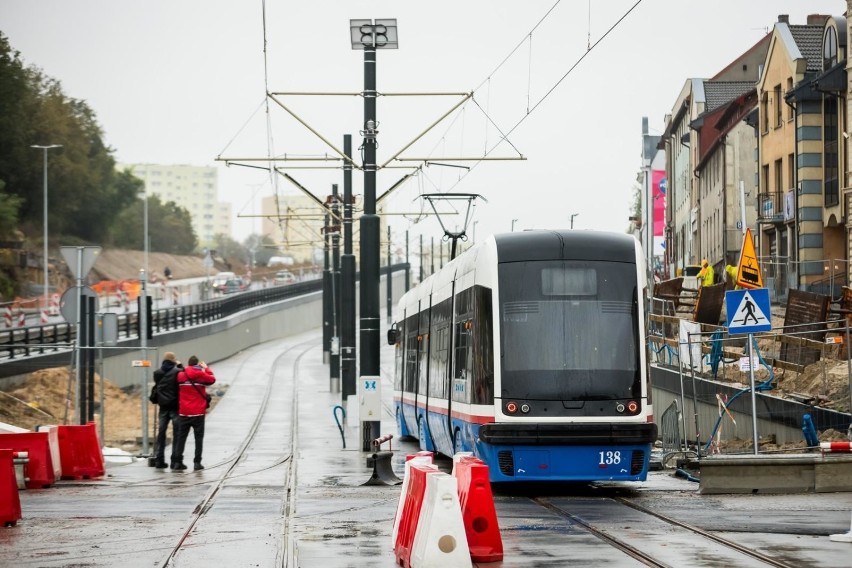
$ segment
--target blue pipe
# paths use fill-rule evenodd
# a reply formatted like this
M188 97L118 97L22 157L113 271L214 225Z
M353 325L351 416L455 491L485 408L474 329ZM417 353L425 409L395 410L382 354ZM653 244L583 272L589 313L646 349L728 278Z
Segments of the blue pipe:
M346 445L344 433L342 426L341 421L338 417L337 410L339 409L342 413L342 418L345 419L346 415L345 408L340 405L333 406L333 414L342 438L343 449L345 449Z
M755 392L771 390L774 379L774 373L772 368L763 358L759 350L756 339L752 335L753 349L757 353L760 363L769 371L769 376L767 380L755 386ZM704 447L704 451L708 450L719 427L724 414L720 414L709 437L707 442ZM751 388L746 388L733 395L724 406L726 410L735 399L742 395L751 391Z

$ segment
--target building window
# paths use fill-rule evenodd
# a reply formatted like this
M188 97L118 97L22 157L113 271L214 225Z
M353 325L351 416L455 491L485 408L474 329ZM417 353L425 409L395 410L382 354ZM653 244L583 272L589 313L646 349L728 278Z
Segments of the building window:
M791 122L794 118L794 109L792 105L787 105L787 119ZM793 89L793 82L792 78L787 78L787 93L791 93Z
M782 161L783 160L779 159L774 162L775 188L776 193L781 194L784 188L782 181Z
M761 105L761 132L767 133L769 129L769 97L768 92L764 92L762 96Z
M838 62L838 42L835 27L828 27L825 32L823 43L823 70L827 71Z
M791 189L795 188L796 174L796 167L795 154L788 154L788 180L787 189Z
M769 194L769 165L762 165L762 175L761 186L764 194Z
M782 115L782 107L781 84L775 86L774 91L776 118L775 122L775 126L778 127L782 126L783 122Z
M824 134L825 138L824 149L824 199L826 207L835 206L839 204L838 178L839 166L838 137L838 111L837 98L827 95L823 100Z

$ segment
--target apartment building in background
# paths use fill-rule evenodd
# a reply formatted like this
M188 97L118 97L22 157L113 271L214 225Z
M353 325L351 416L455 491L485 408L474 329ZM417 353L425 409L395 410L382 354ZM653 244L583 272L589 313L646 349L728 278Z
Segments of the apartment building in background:
M156 195L163 203L172 202L188 211L192 219L192 224L200 248L209 248L216 245L216 234L224 234L232 239L232 207L230 203L220 202L218 195L218 173L215 167L202 166L147 164L117 164L119 170L130 169L135 176L144 182L146 192L150 195Z
M276 255L281 254L292 257L295 262L321 264L324 245L323 236L323 228L325 224L325 213L320 205L312 197L302 194L264 196L261 200L261 213L263 217L261 225L261 235L272 240L277 248Z

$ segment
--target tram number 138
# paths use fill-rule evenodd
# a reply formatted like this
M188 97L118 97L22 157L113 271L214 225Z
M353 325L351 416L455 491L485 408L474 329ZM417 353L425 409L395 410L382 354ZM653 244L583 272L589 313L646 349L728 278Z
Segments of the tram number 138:
M598 453L600 458L599 465L602 466L613 465L617 465L621 463L621 451L602 451Z

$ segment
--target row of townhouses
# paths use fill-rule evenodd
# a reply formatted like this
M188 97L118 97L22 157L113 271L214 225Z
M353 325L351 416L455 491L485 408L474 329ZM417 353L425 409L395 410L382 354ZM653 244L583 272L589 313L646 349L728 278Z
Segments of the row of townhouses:
M736 264L742 243L743 224L752 230L766 284L777 300L783 297L789 287L836 294L849 281L852 252L852 158L849 153L850 87L847 76L849 30L846 15L810 15L805 23L793 23L783 14L767 35L710 79L688 78L665 120L665 129L655 149L664 155L665 209L663 273L673 276L685 267L708 260L721 275L726 264ZM847 8L852 11L852 0L847 0Z

